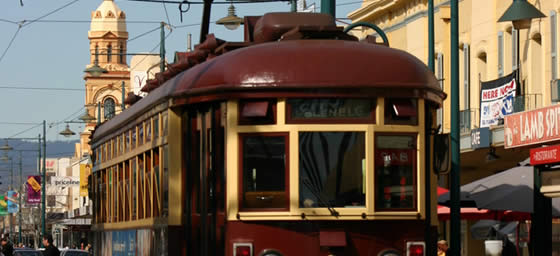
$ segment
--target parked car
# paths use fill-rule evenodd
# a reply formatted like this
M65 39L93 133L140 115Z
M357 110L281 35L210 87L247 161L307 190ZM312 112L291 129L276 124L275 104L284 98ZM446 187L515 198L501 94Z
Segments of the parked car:
M42 256L42 252L31 248L14 248L14 256Z
M89 252L84 250L74 249L60 249L60 256L90 256Z

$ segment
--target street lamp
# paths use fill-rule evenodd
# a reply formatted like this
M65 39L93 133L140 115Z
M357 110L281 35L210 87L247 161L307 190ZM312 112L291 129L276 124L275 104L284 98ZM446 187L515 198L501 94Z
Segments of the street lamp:
M546 198L540 191L540 171L536 166L534 171L533 202L533 211L531 225L531 243L533 243L532 249L533 255L551 255L552 251L552 233L551 224L552 220L551 215L552 207L551 198ZM512 22L514 28L518 30L531 28L531 19L547 17L535 7L525 0L515 0L500 18L497 22ZM521 76L520 71L520 60L518 52L517 56L518 80ZM518 33L517 40L517 49L519 52L520 39Z
M532 19L537 18L547 17L535 7L531 4L524 0L513 0L513 2L500 18L497 22L503 22L510 21L513 23L513 27L518 30L523 29L529 29Z
M228 9L228 15L216 21L216 24L220 25L224 25L227 29L232 30L233 30L237 29L240 25L244 23L244 20L236 15L235 11L235 7L231 4Z

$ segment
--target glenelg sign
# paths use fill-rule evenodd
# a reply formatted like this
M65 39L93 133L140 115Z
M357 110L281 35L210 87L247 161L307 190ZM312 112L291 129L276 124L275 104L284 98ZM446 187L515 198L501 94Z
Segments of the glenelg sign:
M504 116L504 148L512 148L560 140L560 105L554 105L543 108Z

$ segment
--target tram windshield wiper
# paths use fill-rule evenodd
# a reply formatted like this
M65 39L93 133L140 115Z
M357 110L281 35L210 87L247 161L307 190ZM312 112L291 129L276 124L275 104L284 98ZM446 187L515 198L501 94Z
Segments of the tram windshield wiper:
M337 217L340 215L339 212L334 209L334 208L322 195L310 182L310 181L306 179L307 180L303 180L303 184L307 186L312 194L319 200L321 204L325 205L331 214L333 216Z

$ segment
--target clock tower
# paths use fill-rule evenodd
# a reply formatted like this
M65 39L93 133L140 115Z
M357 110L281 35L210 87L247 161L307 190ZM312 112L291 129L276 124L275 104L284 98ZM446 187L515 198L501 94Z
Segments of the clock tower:
M86 73L84 77L86 93L85 94L85 107L89 115L96 118L96 122L87 124L80 137L81 148L82 152L89 152L90 148L88 143L90 134L97 122L104 122L122 111L122 85L124 82L125 94L130 90L130 71L126 60L128 33L126 29L126 17L124 12L115 4L113 0L103 0L101 4L96 10L91 13L91 21L90 30L88 31L90 59L90 63L85 67L88 68L95 64L96 59L100 67L106 69L108 72L96 77Z

